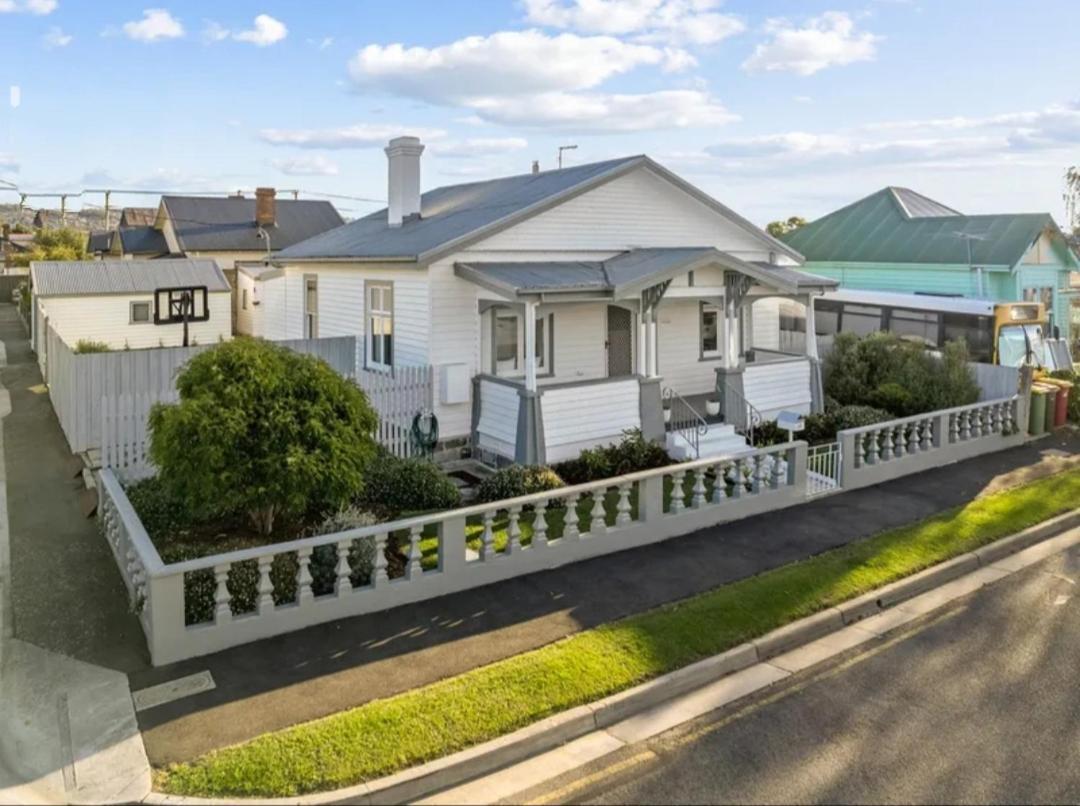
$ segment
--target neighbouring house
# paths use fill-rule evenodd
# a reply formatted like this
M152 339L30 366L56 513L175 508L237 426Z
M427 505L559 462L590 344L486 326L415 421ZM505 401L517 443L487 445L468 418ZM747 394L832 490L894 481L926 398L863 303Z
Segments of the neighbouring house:
M164 257L212 258L229 274L237 261L258 259L343 224L343 219L330 202L315 200L278 200L274 188L259 188L254 199L242 197L163 196L158 208L123 208L120 224L110 240L108 254L118 258L150 259Z
M156 220L158 208L154 207L126 207L122 209L118 225L121 228L152 226Z
M820 371L813 344L809 356L779 353L778 298L808 302L837 282L798 271L802 255L644 155L436 189L420 194L421 145L417 138L401 137L389 143L389 207L285 249L268 260L238 268L238 331L273 339L354 335L363 336L365 369L393 373L398 366L431 364L435 369L434 409L445 448L464 443L497 460L542 463L573 457L585 448L618 439L624 429L641 428L649 438L665 438L663 394L669 395L675 420L692 420L704 411L705 397L716 397L727 425L714 427L694 451L706 455L746 444L732 432L754 417L821 408Z
M89 256L100 259L107 255L111 252L113 239L115 235L115 231L93 231L89 233L87 237L86 252Z
M844 288L971 297L1001 302L1034 301L1044 303L1053 325L1059 326L1063 336L1069 337L1071 292L1069 277L1080 265L1060 228L1049 213L966 215L914 191L898 187L888 187L822 217L782 237L785 242L806 257L805 270L837 280Z
M222 270L214 261L205 259L178 259L166 261L120 260L58 261L33 262L30 267L32 291L31 328L34 349L43 364L47 357L47 331L51 328L65 343L74 348L79 341L100 342L115 350L178 346L183 344L184 324L179 318L177 305L186 291L191 290L191 304L187 311L189 343L211 344L231 337L231 288Z

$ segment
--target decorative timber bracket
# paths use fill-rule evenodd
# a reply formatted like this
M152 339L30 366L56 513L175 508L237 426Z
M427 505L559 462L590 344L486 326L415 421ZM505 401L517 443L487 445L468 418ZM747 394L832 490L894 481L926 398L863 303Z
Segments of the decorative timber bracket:
M728 271L724 273L724 283L726 296L734 305L737 308L741 306L750 289L754 284L754 279L744 274L737 272Z
M659 303L665 294L671 283L670 279L644 289L641 293L642 306L644 310L653 310Z

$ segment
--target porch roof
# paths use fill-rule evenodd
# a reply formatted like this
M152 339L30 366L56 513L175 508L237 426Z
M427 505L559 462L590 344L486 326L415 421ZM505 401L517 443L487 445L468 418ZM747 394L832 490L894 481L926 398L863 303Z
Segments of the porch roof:
M496 293L512 297L528 297L565 294L595 294L606 297L626 297L682 274L711 265L717 265L747 275L760 284L787 293L834 289L838 285L837 281L791 268L765 263L751 263L711 247L635 248L602 261L459 262L455 264L455 274Z

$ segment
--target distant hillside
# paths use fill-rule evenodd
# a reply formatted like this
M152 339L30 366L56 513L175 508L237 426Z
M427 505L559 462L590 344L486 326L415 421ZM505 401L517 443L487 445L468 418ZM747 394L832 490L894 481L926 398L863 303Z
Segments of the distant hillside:
M110 210L108 223L106 223L103 210L92 209L66 212L64 225L73 229L84 231L112 229L118 225L121 210L117 209ZM17 204L0 204L0 224L20 225L27 228L32 228L37 209L23 209L21 215ZM50 227L61 227L59 209L49 210Z

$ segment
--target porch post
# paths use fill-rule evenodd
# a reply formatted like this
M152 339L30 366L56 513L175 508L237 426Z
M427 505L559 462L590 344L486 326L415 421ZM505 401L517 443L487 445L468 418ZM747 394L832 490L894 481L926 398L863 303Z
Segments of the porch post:
M816 327L814 301L814 295L808 294L806 298L805 337L805 352L810 364L811 406L811 413L820 413L824 411L824 401L823 378L816 340Z
M649 312L648 333L649 355L648 377L654 378L659 376L658 367L658 333L656 305L652 305Z
M814 297L813 295L807 295L806 304L805 330L806 332L806 356L816 361L819 357L816 339L816 327Z
M536 310L537 306L535 302L528 301L524 303L525 314L524 329L524 345L525 387L528 392L535 393L537 389L536 366Z
M736 353L737 349L734 343L733 334L734 330L735 308L730 293L725 293L723 310L724 314L723 332L724 344L723 363L725 368L732 369L736 367L738 362Z
M648 338L649 334L648 330L647 319L648 314L646 309L642 305L638 312L638 343L637 356L638 374L644 377L648 376Z

